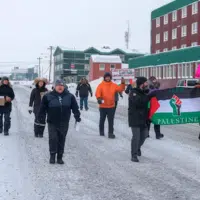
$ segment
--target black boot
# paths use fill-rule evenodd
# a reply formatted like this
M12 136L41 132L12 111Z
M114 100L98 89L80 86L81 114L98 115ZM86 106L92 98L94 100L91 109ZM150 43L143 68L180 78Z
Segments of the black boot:
M58 154L57 157L57 163L60 164L64 164L64 161L62 160L63 154Z
M7 136L9 135L9 132L5 130L4 131L4 135Z
M56 154L50 154L50 162L49 160L50 164L55 164L55 158Z
M109 134L108 138L113 139L115 139L115 135L113 134Z
M142 155L141 150L139 148L137 155L140 156Z
M138 158L136 157L138 156L133 156L131 160L133 162L139 162Z
M105 136L105 134L104 133L100 133L100 136Z

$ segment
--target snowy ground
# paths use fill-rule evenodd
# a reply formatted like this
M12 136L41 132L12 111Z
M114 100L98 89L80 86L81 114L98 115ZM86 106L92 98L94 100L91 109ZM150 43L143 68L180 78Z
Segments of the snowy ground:
M122 107L118 107L115 123L115 133L117 137L115 140L110 140L106 137L103 138L98 136L98 123L99 115L96 103L90 101L90 110L82 113L81 131L77 133L74 129L74 119L72 119L66 142L65 160L66 164L63 166L48 164L49 155L48 150L48 142L47 131L45 131L45 137L42 139L33 138L33 115L29 115L27 111L30 92L29 88L22 86L15 86L16 98L13 105L11 134L8 138L0 134L0 144L1 148L0 155L0 172L1 176L0 181L0 200L98 200L173 200L177 199L184 200L199 200L200 196L200 142L197 138L200 129L198 125L190 125L170 126L162 127L162 131L165 135L165 139L157 141L152 130L151 134L151 138L147 139L142 151L143 155L140 159L140 163L132 163L130 160L130 147L131 133L127 123L127 110Z

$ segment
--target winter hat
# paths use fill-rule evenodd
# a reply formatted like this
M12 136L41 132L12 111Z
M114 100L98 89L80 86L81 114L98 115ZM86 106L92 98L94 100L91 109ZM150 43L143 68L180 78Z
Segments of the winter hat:
M64 80L56 80L55 84L55 88L57 86L64 86L65 88L65 84Z
M146 82L147 82L147 78L143 77L138 77L136 81L137 87L139 87Z
M2 77L2 82L6 80L9 81L9 78L7 77Z
M105 72L104 77L104 81L106 77L110 77L112 80L112 76L111 73L107 72Z

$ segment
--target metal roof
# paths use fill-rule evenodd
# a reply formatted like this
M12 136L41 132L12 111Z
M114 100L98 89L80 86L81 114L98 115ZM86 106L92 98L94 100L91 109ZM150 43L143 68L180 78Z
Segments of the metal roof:
M129 68L136 68L140 67L161 65L177 63L181 63L195 61L199 61L200 59L200 46L195 46L197 47L190 47L182 49L180 49L172 51L165 52L157 54L153 54L135 58L129 60Z
M177 10L183 7L193 3L196 2L198 2L198 0L175 0L161 7L156 9L151 12L151 19L154 19L158 17L162 16L175 10Z

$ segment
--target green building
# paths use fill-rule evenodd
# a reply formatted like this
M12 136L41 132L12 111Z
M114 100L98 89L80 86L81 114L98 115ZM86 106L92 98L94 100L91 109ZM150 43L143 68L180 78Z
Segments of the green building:
M54 80L59 79L65 79L67 83L68 82L79 82L79 80L83 77L87 77L90 69L90 65L89 64L90 60L90 56L95 54L104 55L118 55L122 58L122 62L127 64L129 59L145 55L133 50L116 48L117 49L112 49L108 47L97 48L95 47L90 47L86 49L79 50L75 49L69 49L61 47L58 46L55 51L54 54Z

